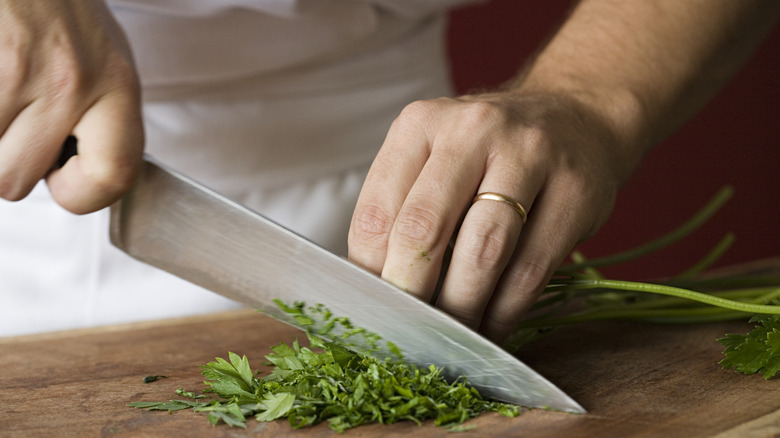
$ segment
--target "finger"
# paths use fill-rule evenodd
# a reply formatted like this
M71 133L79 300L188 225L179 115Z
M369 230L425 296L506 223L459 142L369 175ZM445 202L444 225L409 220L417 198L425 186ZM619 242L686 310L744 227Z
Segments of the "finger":
M461 136L444 135L434 140L433 150L398 214L390 236L385 264L382 273L382 277L426 301L430 300L438 280L445 252L457 225L470 202L482 176L487 158L485 149L452 146L462 144Z
M437 301L436 306L457 318L467 325L475 329L479 328L484 310L489 302L500 277L515 250L523 225L523 219L519 213L508 204L489 199L473 202L469 209L458 233L449 267ZM511 159L499 159L486 175L479 188L478 193L491 192L505 194L515 200L522 200L521 204L525 212L529 212L536 194L542 185L543 177L533 170L522 170L519 163Z
M598 214L597 219L589 215L594 211L585 207L598 208L605 204L584 201L588 199L596 199L583 195L574 197L575 192L566 184L550 183L536 199L533 215L530 216L513 255L498 284L485 312L480 330L487 337L499 342L504 340L513 330L522 317L531 307L550 280L556 269L579 241L604 217L609 214L609 208Z
M13 88L21 86L14 83L13 79L6 79L9 75L2 69L0 69L0 84L4 84L0 89L0 138L4 135L11 124L20 114L24 110L29 107L33 100L28 98L22 97L20 90Z
M53 197L62 207L76 214L82 214L98 210L112 204L129 188L137 173L142 161L144 142L144 137L139 98L133 91L122 90L107 94L88 109L74 127L73 133L79 140L79 154L73 157L60 169L51 172L46 179Z
M411 122L418 112L426 111L421 105L412 104L395 120L388 132L387 136L368 173L360 192L351 222L348 237L348 255L350 260L377 274L381 274L386 258L388 243L395 219L408 194L429 156L430 144L424 131L418 124Z
M61 145L74 123L77 116L71 106L66 104L54 104L47 99L40 99L33 102L16 115L0 139L0 197L14 201L24 198L32 189L49 171L59 152Z

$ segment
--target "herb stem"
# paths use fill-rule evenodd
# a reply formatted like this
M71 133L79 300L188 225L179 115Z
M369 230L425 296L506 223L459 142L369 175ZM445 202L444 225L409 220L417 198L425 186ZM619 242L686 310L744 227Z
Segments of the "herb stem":
M731 300L737 300L743 302L760 304L772 300L780 295L780 288L776 287L763 288L739 289L715 292L710 295ZM698 302L687 299L674 296L665 296L631 302L621 302L615 305L622 307L630 307L636 309L669 308L687 308L703 305ZM632 298L630 295L625 298Z
M563 266L558 270L563 271L578 271L587 268L594 268L617 264L623 262L635 259L655 251L671 244L677 241L691 233L705 222L721 208L731 197L734 189L730 186L726 186L719 191L701 210L685 223L676 229L666 235L655 240L626 251L612 255L581 262L577 262Z
M593 267L588 266L583 268L583 273L586 277L600 279L604 277L597 269ZM587 260L583 253L579 251L573 251L570 256L573 262L576 263L586 264Z
M735 239L734 233L727 233L722 239L709 253L693 266L676 276L677 279L684 278L690 278L702 272L711 266L730 248Z
M598 320L621 319L639 320L650 322L680 323L709 322L729 320L743 318L745 314L734 310L717 307L709 307L707 308L683 309L641 309L619 308L594 312L586 312L548 319L534 319L521 322L517 328L522 329L568 325Z
M754 304L730 300L713 295L665 285L624 281L601 279L574 279L570 280L562 280L566 284L581 289L603 288L607 289L654 293L682 298L729 309L747 313L772 314L780 314L780 306L772 305Z

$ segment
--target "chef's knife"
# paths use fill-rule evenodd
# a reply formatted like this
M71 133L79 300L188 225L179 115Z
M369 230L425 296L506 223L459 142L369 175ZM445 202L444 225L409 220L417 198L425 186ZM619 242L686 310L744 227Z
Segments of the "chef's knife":
M146 158L136 183L124 198L111 207L110 236L113 244L137 259L281 320L300 327L297 322L274 303L274 298L289 303L301 301L309 305L322 304L335 315L348 317L352 323L395 343L403 352L406 359L420 366L432 364L443 367L445 377L452 379L462 375L486 397L531 407L545 407L572 412L585 412L582 407L543 377L514 357L449 316L399 289L345 259L333 254L254 212Z

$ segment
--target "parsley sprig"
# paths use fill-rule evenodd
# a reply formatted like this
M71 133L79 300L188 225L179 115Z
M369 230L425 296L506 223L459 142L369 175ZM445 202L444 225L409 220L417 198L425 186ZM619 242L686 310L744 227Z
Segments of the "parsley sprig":
M729 334L717 341L727 348L724 351L724 359L719 362L725 369L732 369L745 374L761 373L766 380L774 376L780 371L780 317L776 315L757 315L751 318L750 322L758 323L752 331L745 335L735 334Z
M729 232L700 261L681 273L668 279L652 282L631 282L604 278L598 268L636 259L677 242L694 231L709 219L728 201L734 191L727 186L687 222L661 238L618 254L591 260L576 251L572 255L573 263L561 267L531 311L532 316L521 322L514 333L503 346L510 351L516 351L524 344L550 333L559 327L599 320L618 319L660 323L696 323L744 319L759 323L752 332L745 335L729 334L717 341L726 347L721 366L747 374L761 372L767 379L780 372L780 275L774 272L713 277L700 275L725 253L734 240L734 236Z

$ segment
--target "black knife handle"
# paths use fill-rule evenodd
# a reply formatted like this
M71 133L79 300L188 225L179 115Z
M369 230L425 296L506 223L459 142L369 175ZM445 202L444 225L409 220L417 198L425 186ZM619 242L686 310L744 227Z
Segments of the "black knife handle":
M78 151L77 145L78 141L76 137L72 135L68 135L62 146L61 152L56 162L56 169L62 168L69 159L74 156L77 155Z

